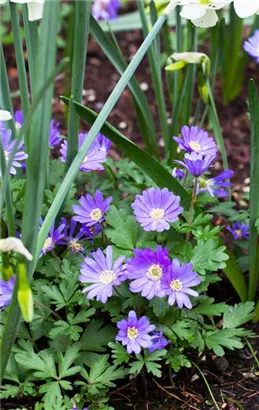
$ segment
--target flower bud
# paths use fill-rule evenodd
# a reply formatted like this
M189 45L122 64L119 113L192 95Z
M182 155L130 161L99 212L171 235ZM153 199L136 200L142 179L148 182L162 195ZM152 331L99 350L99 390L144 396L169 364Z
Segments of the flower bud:
M32 321L33 317L33 297L31 289L28 280L26 269L26 267L24 263L18 263L17 269L18 275L18 292L17 296L19 304L24 320L28 323Z
M1 273L2 273L3 280L7 282L11 279L13 275L13 271L12 267L9 262L9 258L7 254L3 254L2 259Z

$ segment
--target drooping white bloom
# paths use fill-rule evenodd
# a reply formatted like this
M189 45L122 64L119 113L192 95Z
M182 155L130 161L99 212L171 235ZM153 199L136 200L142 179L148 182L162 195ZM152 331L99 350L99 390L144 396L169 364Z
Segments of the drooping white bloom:
M5 110L0 110L0 121L7 121L13 118L12 117L12 116L10 112ZM1 3L2 0L0 0Z
M242 0L234 0L233 2L235 11L237 15L241 18L245 18L253 15L257 13L258 15L259 13L259 0L250 0L246 1Z
M15 3L23 4L27 3L28 5L28 17L30 21L35 21L41 19L43 15L44 1L46 0L9 0L11 1ZM7 2L8 0L0 0L0 4L3 4Z
M0 252L6 252L13 251L18 253L24 256L27 260L31 261L33 258L31 254L25 247L23 243L20 239L13 237L8 237L8 238L0 240Z
M218 20L217 14L215 10L218 10L223 8L227 5L231 3L232 0L222 0L218 1L212 0L181 0L179 4L184 5L180 15L185 18L191 20L193 24L199 27L205 27L203 28L215 26Z

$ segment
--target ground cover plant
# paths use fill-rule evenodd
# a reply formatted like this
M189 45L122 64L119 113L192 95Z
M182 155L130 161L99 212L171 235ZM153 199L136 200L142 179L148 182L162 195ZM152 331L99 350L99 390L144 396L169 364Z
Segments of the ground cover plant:
M1 54L0 169L0 256L1 353L2 407L13 409L78 409L173 408L164 396L134 405L124 396L123 402L112 399L114 392L136 383L143 384L145 392L152 384L187 408L216 409L252 408L250 403L240 402L226 393L214 396L203 367L212 358L216 362L232 351L234 355L246 345L254 364L247 377L257 378L258 370L256 322L259 318L258 286L259 272L259 103L257 85L252 77L246 84L246 112L250 125L250 189L237 202L232 194L232 183L236 170L228 166L228 155L221 127L221 114L217 109L215 88L218 82L224 104L228 104L239 95L249 57L257 65L259 60L259 5L256 0L244 5L241 0L207 1L142 1L96 0L63 2L57 1L1 2L3 10ZM83 103L87 85L89 38L98 46L121 77L100 108ZM130 91L139 137L135 144L122 125L116 128L108 118L127 87ZM187 395L187 402L174 394L177 381L199 378L208 399L203 402ZM124 31L140 28L144 40L131 59L124 55L117 38L123 26ZM134 75L146 54L156 113L145 93L145 86ZM13 50L18 73L18 92L11 93L8 62L4 57L9 48ZM62 118L54 118L55 98L62 104ZM56 88L60 77L63 81L61 93Z

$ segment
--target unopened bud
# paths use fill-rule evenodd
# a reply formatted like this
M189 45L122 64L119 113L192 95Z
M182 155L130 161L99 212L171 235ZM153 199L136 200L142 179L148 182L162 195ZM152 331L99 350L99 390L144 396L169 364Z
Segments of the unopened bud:
M18 275L18 292L17 296L19 304L24 320L29 323L33 320L33 297L31 289L28 280L26 269L26 265L23 263L18 263L17 269Z

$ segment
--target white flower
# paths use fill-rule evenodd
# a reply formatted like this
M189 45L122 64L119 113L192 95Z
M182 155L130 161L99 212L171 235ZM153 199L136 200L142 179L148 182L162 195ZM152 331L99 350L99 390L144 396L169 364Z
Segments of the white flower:
M24 256L27 260L31 261L33 258L29 251L26 249L23 243L20 239L13 237L8 237L8 238L0 240L0 252L6 252L13 251L18 253Z
M180 14L183 17L192 21L193 24L199 27L210 27L215 26L218 20L217 14L215 10L218 10L224 7L233 0L223 0L219 1L209 0L180 0L180 4L184 6Z
M234 7L235 11L240 18L245 18L253 15L257 13L258 15L259 13L259 0L247 0L249 1L241 0L234 0Z
M30 21L33 21L41 19L43 15L44 1L46 0L9 0L11 1L15 3L23 4L27 3L28 5L28 16ZM7 2L8 0L0 0L0 4L3 4Z
M12 116L10 112L5 110L0 110L0 121L7 121L13 118L12 117ZM0 0L1 3L2 0Z
M207 55L205 53L193 52L184 52L180 53L173 53L172 58L177 61L184 61L188 63L194 64L198 64L202 62L203 59L208 59Z

